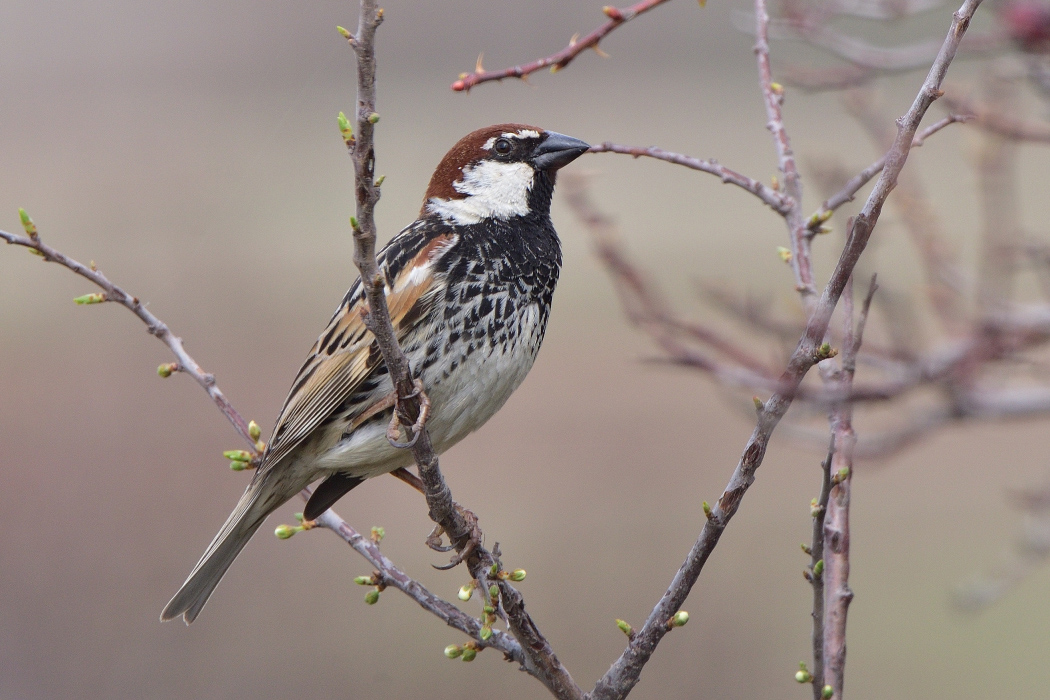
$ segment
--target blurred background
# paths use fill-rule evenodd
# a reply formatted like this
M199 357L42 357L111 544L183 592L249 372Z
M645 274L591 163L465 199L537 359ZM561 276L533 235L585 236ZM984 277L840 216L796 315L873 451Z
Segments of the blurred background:
M441 649L465 639L393 590L369 607L352 579L370 567L329 532L315 531L281 542L268 533L302 506L284 506L243 553L192 628L156 619L236 501L249 476L228 471L221 450L241 447L237 436L196 384L182 375L161 381L155 371L170 355L126 310L113 305L74 307L72 297L96 290L66 270L5 246L0 266L0 700L73 698L456 697L484 688L504 698L544 697L544 688L488 650L471 664L446 660ZM5 2L0 10L0 229L17 230L19 205L31 212L46 243L99 268L168 323L243 414L269 430L302 358L354 276L349 229L352 172L334 117L354 105L354 58L334 26L356 27L356 4L347 1ZM585 232L556 195L553 214L565 247L565 266L544 348L526 384L485 428L445 455L442 464L457 500L472 507L509 568L525 568L527 607L579 683L588 689L625 646L615 618L640 624L676 570L704 521L700 503L719 496L754 425L750 397L726 392L701 375L646 361L656 350L624 320L608 277L593 256ZM390 0L379 36L378 172L387 176L377 217L384 240L414 219L431 170L450 145L473 128L501 121L532 123L590 141L652 145L714 159L766 182L777 171L748 36L731 28L744 3L674 1L621 29L566 70L453 94L448 85L483 52L486 68L503 67L547 55L605 20L594 2L471 0L425 3ZM859 464L853 487L853 549L846 691L857 700L898 695L931 698L1041 696L1050 684L1050 570L1038 570L1001 601L974 616L953 609L949 593L958 582L994 566L1021 526L1006 489L1040 483L1047 475L1045 420L950 428L888 460ZM754 484L685 606L693 621L664 640L632 698L809 698L792 674L810 657L811 591L802 576L822 453L780 432ZM619 222L625 244L683 314L717 325L725 321L696 298L697 281L768 300L789 321L801 318L791 274L775 252L787 240L782 220L747 194L699 172L613 155L593 155L571 166L589 176L595 201ZM395 479L380 477L349 494L336 509L355 527L385 526L384 552L437 593L453 598L468 573L433 571L445 559L422 544L431 527L422 497ZM951 245L965 262L976 258L975 136L954 126L917 151L907 166L923 176ZM805 175L828 158L858 171L878 154L833 96L787 90L786 120ZM867 265L905 294L923 285L898 221L888 211ZM1021 219L1033 231L1050 216L1048 155L1035 151L1022 156ZM944 35L953 6L903 24L858 29L885 43ZM921 70L881 84L880 103L892 117L904 113L923 77ZM827 278L841 241L840 232L816 241L817 279ZM827 59L805 47L774 43L774 62ZM958 61L948 80L965 91L982 67ZM810 179L807 211L824 197Z

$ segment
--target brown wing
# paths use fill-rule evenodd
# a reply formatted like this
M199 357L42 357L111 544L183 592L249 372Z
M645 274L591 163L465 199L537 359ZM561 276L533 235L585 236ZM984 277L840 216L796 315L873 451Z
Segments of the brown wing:
M362 314L367 305L358 279L319 338L297 376L277 423L263 462L268 468L285 457L340 406L355 393L382 359L369 351L374 337L364 324ZM380 255L380 263L387 275L386 299L395 331L400 342L428 316L427 311L439 292L435 277L435 263L459 238L454 234L447 232L418 241L394 239ZM387 269L384 259L402 258L406 261L395 270ZM405 255L404 244L422 244L412 257Z

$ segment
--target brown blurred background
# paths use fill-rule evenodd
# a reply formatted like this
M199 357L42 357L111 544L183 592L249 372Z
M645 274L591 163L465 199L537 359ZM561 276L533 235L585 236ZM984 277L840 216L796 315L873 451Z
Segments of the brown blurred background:
M156 617L234 504L248 476L228 472L219 452L240 446L235 434L191 379L154 374L170 355L119 306L75 307L70 298L94 290L69 272L7 247L0 264L0 698L452 698L480 692L506 698L543 697L543 687L489 651L471 665L444 659L442 647L464 639L393 590L370 608L351 579L370 570L365 562L325 531L280 542L268 533L302 506L290 503L250 545L191 629ZM99 267L169 323L241 411L269 429L299 362L352 279L350 168L334 119L353 104L353 62L335 25L357 26L352 2L39 2L4 0L0 10L0 228L16 230L18 205L28 208L49 244ZM717 499L752 427L747 396L728 395L703 377L641 361L655 352L622 318L611 287L570 212L556 200L554 216L565 245L565 268L544 350L527 382L491 424L447 454L442 462L457 499L473 508L510 565L530 571L522 587L532 613L580 684L589 688L624 646L614 618L640 623L668 582L702 524L701 500ZM613 34L603 45L610 60L587 52L565 72L454 94L447 85L484 50L486 67L501 67L550 53L603 20L597 3L505 0L389 1L380 37L378 172L388 175L378 217L384 239L413 219L432 166L468 130L499 121L526 121L595 142L607 139L709 156L763 180L776 172L748 36L732 31L729 17L746 4L674 2ZM1050 571L1039 571L1004 600L976 617L953 612L948 593L958 581L994 565L1021 520L1006 503L1005 488L1035 483L1046 475L1045 421L949 430L885 463L861 465L854 483L853 573L846 689L852 698L1043 696L1050 685ZM693 622L668 637L643 675L637 698L807 698L791 676L809 652L811 592L801 575L821 455L778 434L750 493L685 606ZM707 175L604 154L583 158L573 169L592 173L595 198L621 223L625 239L680 309L717 324L691 291L697 278L765 297L797 317L791 274L774 252L786 239L781 220L748 196ZM452 598L468 575L430 569L444 559L422 546L430 527L422 498L396 480L382 477L351 493L337 508L355 527L386 526L385 553L436 591ZM932 139L908 164L925 176L954 246L971 258L975 228L971 136L957 128ZM832 98L788 93L786 117L803 164L829 156L859 170L875 153ZM889 215L870 265L900 290L919 287L912 254ZM1048 217L1046 154L1024 157L1024 221L1034 228ZM892 82L883 99L890 114L902 114L922 77L911 73ZM897 29L906 36L943 35L951 7ZM836 240L819 240L818 273L829 272ZM950 77L963 84L977 68L957 64ZM775 57L801 55L797 47L774 46Z

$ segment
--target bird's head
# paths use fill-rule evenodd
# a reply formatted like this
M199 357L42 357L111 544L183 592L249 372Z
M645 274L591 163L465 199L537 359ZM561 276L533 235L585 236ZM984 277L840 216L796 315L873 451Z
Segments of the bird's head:
M438 215L450 223L458 225L478 224L487 219L509 220L515 217L533 215L548 216L556 171L577 158L590 147L584 141L523 124L499 124L474 131L463 138L446 154L433 174L426 193L421 216Z

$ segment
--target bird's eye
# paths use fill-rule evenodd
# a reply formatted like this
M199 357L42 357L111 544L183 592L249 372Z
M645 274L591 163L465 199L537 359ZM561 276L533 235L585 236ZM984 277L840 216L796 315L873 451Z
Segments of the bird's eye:
M507 155L512 149L512 144L508 139L502 138L497 140L496 140L493 146L493 150L500 155Z

